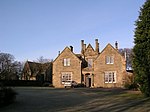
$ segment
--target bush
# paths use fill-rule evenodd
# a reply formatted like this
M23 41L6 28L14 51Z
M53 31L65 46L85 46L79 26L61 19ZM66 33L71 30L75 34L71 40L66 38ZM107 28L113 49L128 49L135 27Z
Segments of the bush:
M138 85L135 83L131 83L133 84L125 84L125 86L123 86L127 89L132 90L138 90Z
M79 87L85 87L85 85L81 83L80 83L76 86Z
M11 88L3 87L2 87L0 89L0 107L13 103L16 98L17 93Z

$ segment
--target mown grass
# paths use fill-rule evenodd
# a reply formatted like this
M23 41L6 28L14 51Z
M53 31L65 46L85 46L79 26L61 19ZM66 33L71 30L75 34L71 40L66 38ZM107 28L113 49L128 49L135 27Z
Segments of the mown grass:
M146 112L150 111L150 98L146 98L139 92L135 91L131 91L120 89L111 89L97 88L93 89L89 88L64 89L44 88L39 87L41 88L15 88L15 89L19 94L17 97L17 101L11 105L8 106L2 109L0 109L0 111L5 112L56 112Z
M100 91L93 91L96 97L83 104L76 106L72 108L72 107L66 109L65 107L63 111L68 112L75 112L79 111L84 112L88 111L97 112L125 112L123 111L128 112L149 112L150 110L150 98L147 98L142 95L139 91L135 91L119 90L107 90L103 89ZM63 110L58 110L61 111Z

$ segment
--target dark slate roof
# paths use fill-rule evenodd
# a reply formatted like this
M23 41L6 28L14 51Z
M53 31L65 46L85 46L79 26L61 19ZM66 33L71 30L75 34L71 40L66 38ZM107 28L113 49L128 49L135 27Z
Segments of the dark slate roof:
M44 63L45 64L40 63L27 61L25 65L24 70L27 70L28 68L27 68L29 65L29 68L30 69L32 73L39 71L42 72L47 70L52 64L52 62Z
M77 58L78 57L81 61L82 59L82 55L80 54L75 54Z

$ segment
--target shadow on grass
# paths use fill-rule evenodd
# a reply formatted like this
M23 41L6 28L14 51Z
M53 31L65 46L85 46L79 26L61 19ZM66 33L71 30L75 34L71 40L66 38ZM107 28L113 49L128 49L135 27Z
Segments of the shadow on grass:
M85 112L102 112L100 111L107 112L120 112L125 111L129 112L130 111L135 112L142 111L148 111L150 106L150 99L148 98L144 98L140 93L132 92L127 91L127 90L115 88L111 89L97 88L77 88L65 89L45 88L17 88L15 89L19 94L17 97L17 102L11 105L6 108L0 110L1 111L6 112L13 111L18 112L22 111L29 112L49 112L53 111L58 112L76 112L80 111Z
M146 98L141 95L140 93L137 94L133 93L129 93L125 91L127 90L119 89L112 89L114 90L108 89L100 89L102 90L96 89L98 90L92 90L94 91L88 90L83 92L86 92L86 96L87 95L91 93L93 93L96 95L91 95L92 98L90 99L85 103L84 104L73 107L63 109L62 111L68 112L69 111L84 111L82 112L91 111L95 111L102 112L100 111L107 112L117 112L130 111L134 112L141 111L149 111L150 109L150 98Z

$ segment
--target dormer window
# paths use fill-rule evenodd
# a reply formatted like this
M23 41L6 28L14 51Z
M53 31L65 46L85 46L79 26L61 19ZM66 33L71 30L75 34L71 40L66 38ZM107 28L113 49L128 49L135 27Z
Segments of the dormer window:
M70 59L68 58L66 59L64 59L64 66L70 66Z
M114 64L114 56L106 56L106 64Z

